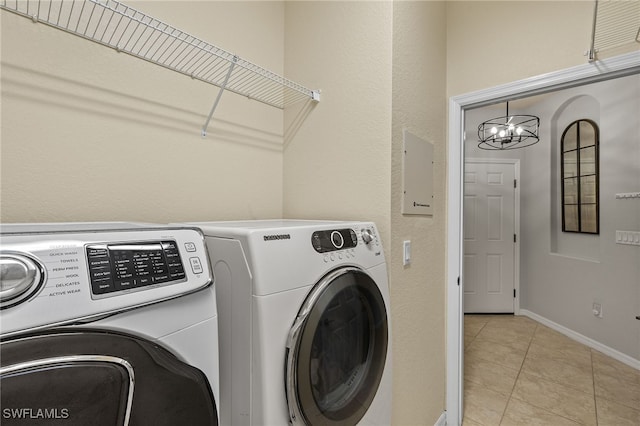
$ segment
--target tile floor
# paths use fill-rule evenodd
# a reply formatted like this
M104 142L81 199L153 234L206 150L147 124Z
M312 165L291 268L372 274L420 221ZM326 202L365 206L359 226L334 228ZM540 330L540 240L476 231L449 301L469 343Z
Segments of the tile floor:
M507 315L465 315L465 352L464 413L463 426L536 425L640 426L640 372L526 317Z

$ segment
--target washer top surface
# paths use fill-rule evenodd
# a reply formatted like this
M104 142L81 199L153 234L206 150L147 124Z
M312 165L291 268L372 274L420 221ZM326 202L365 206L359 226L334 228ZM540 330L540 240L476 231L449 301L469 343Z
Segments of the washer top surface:
M145 229L162 227L164 226L152 223L132 222L60 222L58 223L4 223L0 224L0 234L19 234L42 233L73 232L88 232L97 231L133 229Z

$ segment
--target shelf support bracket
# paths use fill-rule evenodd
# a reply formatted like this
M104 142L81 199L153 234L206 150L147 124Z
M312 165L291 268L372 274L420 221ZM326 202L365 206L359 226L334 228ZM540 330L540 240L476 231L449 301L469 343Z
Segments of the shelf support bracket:
M222 95L225 89L232 72L238 60L238 56L234 56L232 61L230 64L229 69L221 86L210 112L204 125L201 132L203 138L207 135L207 129L211 119L216 109Z
M592 25L592 31L589 50L586 51L585 54L587 56L588 62L594 62L596 59L596 54L597 52L595 48L595 43L596 29L598 10L598 0L596 0L594 4L593 20Z

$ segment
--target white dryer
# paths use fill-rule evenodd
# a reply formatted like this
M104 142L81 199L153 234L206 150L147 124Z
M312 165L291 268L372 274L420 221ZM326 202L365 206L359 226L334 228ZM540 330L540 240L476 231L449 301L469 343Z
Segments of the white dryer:
M221 422L226 425L266 425L271 426L292 424L327 425L389 425L391 421L391 335L388 278L384 252L374 223L277 220L266 221L190 223L203 231L215 273L220 317Z
M213 279L202 234L195 228L154 226L122 223L85 223L81 224L4 224L0 230L0 373L2 424L90 425L217 425L219 421L218 319Z

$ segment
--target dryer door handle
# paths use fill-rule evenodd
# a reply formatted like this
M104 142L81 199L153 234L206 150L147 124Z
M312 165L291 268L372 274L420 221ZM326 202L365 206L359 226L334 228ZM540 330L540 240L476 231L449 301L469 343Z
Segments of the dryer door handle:
M306 316L302 317L298 316L294 322L294 323L289 331L287 341L286 347L291 350L297 341L300 333L305 322Z

